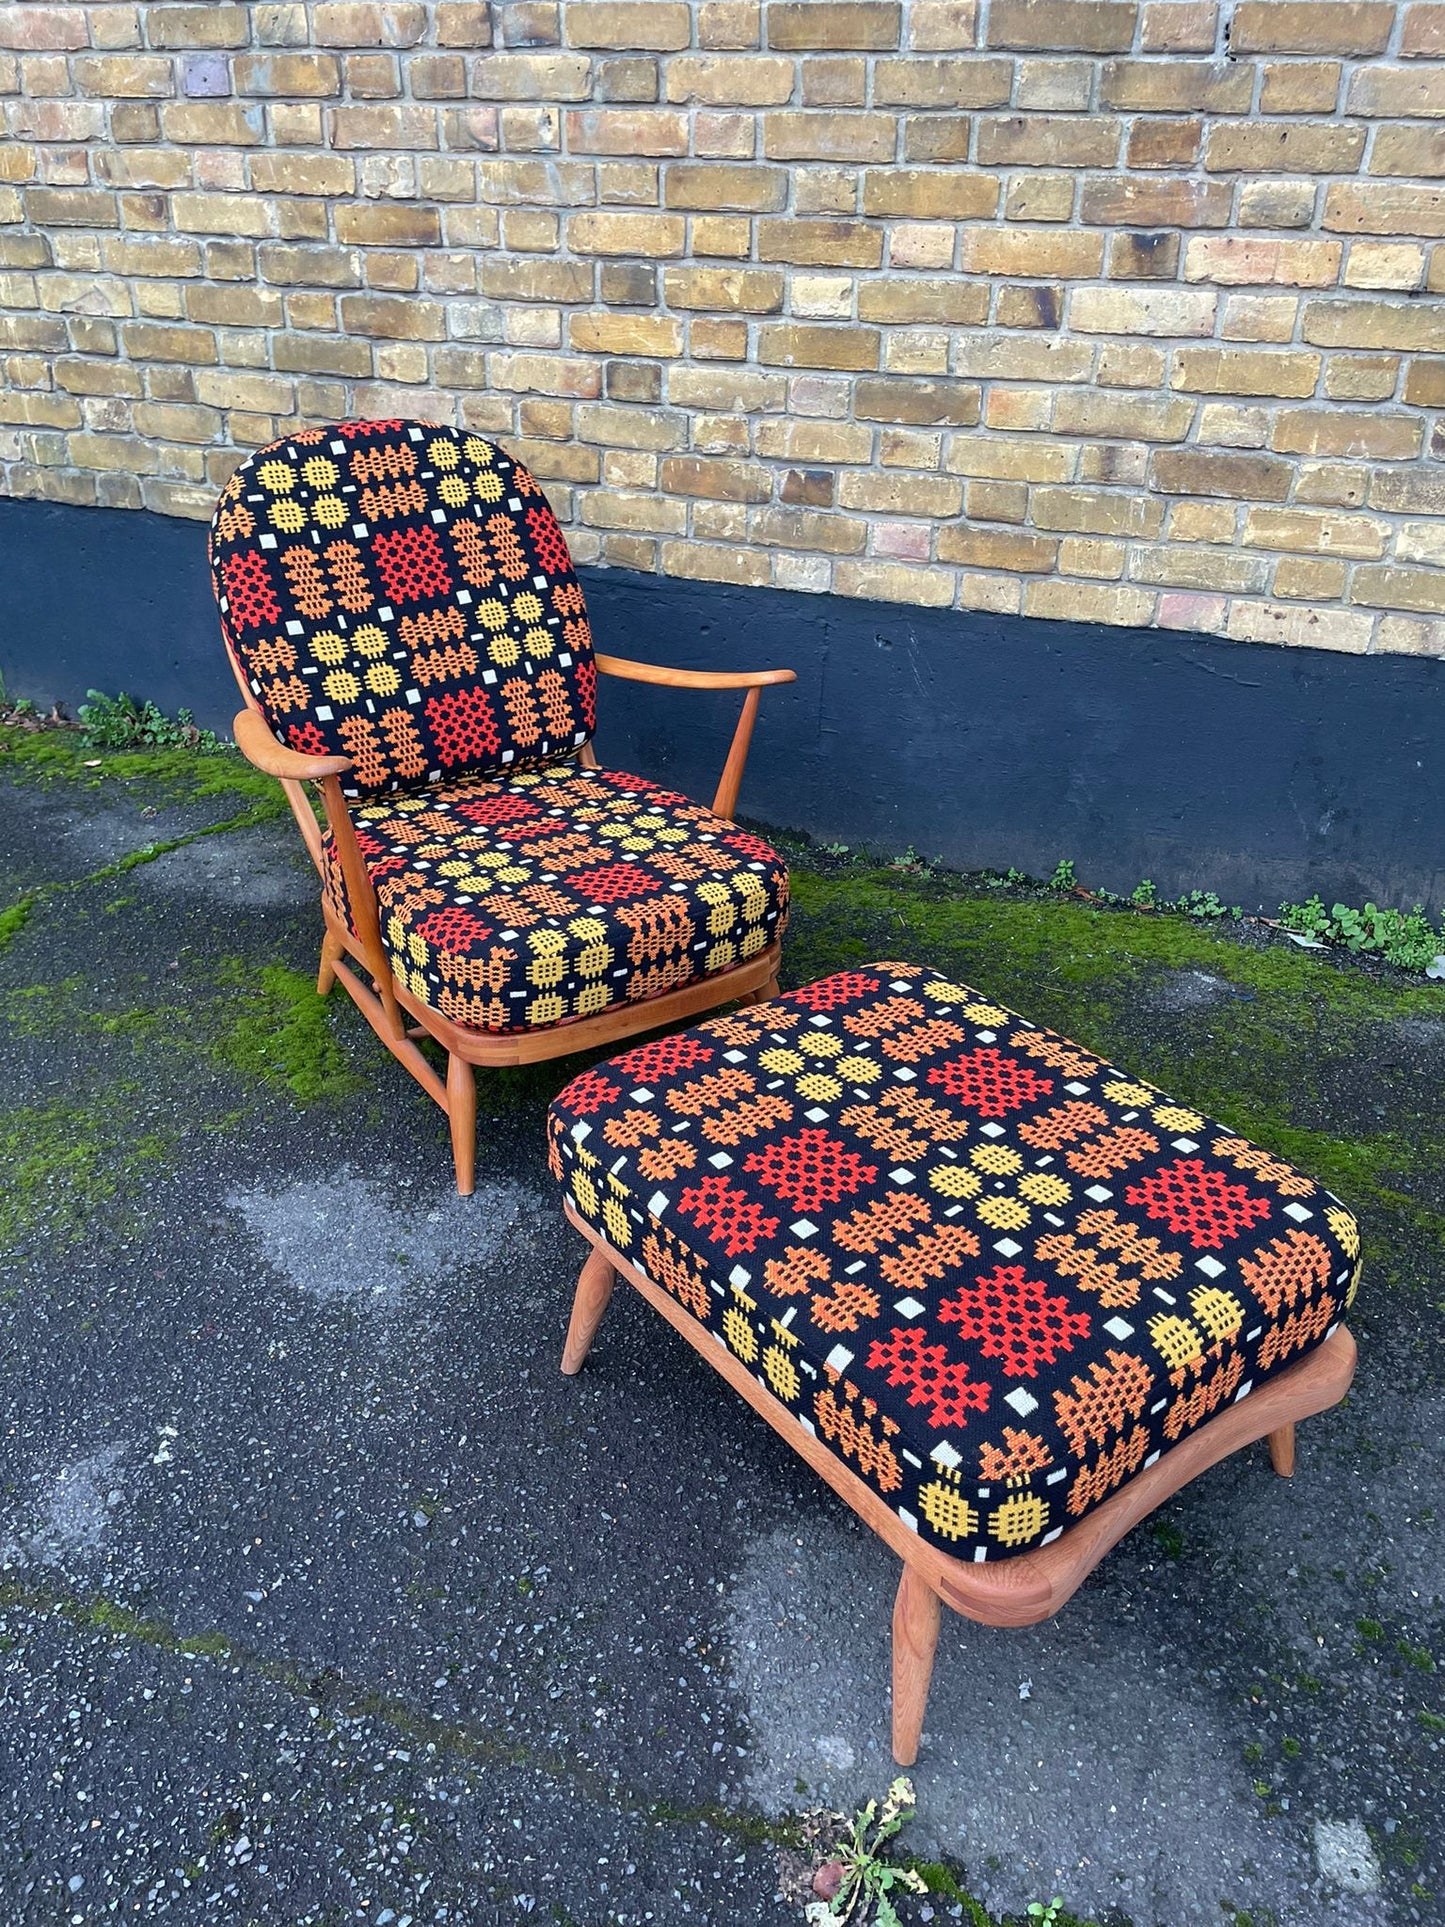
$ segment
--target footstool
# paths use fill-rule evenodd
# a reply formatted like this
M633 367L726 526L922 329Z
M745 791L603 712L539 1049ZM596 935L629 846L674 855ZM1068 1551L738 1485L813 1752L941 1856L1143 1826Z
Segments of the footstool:
M893 1753L903 1766L916 1758L943 1603L985 1624L1022 1627L1053 1615L1124 1533L1188 1481L1240 1447L1266 1436L1276 1472L1293 1471L1294 1423L1339 1401L1353 1378L1356 1345L1340 1321L1357 1285L1360 1241L1355 1219L1339 1201L1279 1158L970 988L909 964L881 961L637 1047L575 1078L550 1107L549 1154L571 1221L592 1246L577 1288L561 1369L580 1370L620 1271L904 1561L893 1617Z

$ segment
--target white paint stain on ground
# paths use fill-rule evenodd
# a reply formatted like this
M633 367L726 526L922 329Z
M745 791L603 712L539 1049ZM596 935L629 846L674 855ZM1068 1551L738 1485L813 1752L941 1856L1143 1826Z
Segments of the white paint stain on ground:
M120 1444L105 1447L49 1476L27 1521L18 1521L0 1543L0 1566L13 1569L33 1564L66 1567L91 1563L103 1550L113 1514L125 1496L116 1476L127 1448Z
M1350 1895L1369 1895L1378 1892L1381 1885L1381 1869L1367 1830L1362 1821L1356 1818L1347 1821L1318 1819L1315 1824L1315 1850L1318 1866L1323 1877Z
M1379 1927L1382 1902L1341 1897L1342 1881L1320 1878L1306 1816L1265 1816L1241 1768L1241 1738L1229 1725L1228 1703L1199 1680L1183 1655L1128 1621L1104 1585L1083 1590L1056 1620L1018 1633L981 1627L946 1612L920 1758L913 1774L920 1805L906 1842L915 1853L945 1852L962 1862L973 1890L995 1912L1017 1914L1040 1895L1062 1894L1080 1915L1120 1910L1140 1927L1215 1927L1231 1908L1274 1917L1281 1927ZM745 1559L730 1604L730 1669L755 1740L748 1790L770 1814L818 1802L847 1811L882 1792L895 1772L889 1750L889 1624L898 1563L878 1541L852 1524L811 1517L806 1541L785 1530L758 1539Z
M302 1179L275 1192L259 1190L233 1193L226 1203L243 1218L267 1264L320 1304L351 1303L383 1310L395 1309L411 1286L490 1259L515 1226L529 1195L514 1185L479 1183L474 1196L462 1199L452 1191L418 1195L414 1189L380 1176L365 1178L345 1167L324 1180Z

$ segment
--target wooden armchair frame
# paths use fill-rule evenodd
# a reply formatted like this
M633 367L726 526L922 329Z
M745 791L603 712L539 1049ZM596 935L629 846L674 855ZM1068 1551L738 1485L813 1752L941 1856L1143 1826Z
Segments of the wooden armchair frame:
M305 786L318 785L356 928L350 931L322 896L325 929L317 988L325 996L338 980L391 1054L412 1074L448 1117L459 1193L470 1196L474 1188L476 1102L475 1067L511 1067L562 1056L668 1026L731 1002L755 1003L777 994L781 939L744 963L660 996L534 1030L493 1033L458 1026L396 983L383 945L376 892L360 848L340 779L352 766L348 757L306 755L277 742L228 643L226 651L246 705L233 721L234 740L251 765L279 780L318 873L324 875L322 835ZM597 653L597 671L619 679L691 690L746 692L713 803L713 813L730 821L735 809L763 688L796 681L795 671L701 672L652 665ZM449 1054L444 1078L417 1046L428 1035ZM577 756L583 767L599 767L590 741Z

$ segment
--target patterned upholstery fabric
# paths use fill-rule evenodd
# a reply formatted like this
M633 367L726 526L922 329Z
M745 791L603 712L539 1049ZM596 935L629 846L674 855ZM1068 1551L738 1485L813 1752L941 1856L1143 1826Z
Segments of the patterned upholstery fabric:
M549 1116L551 1165L583 1219L699 1320L915 1531L949 1553L972 1561L1006 1557L1049 1542L1190 1432L1325 1339L1354 1295L1360 1249L1356 1222L1339 1201L1274 1156L964 985L889 961L836 975L797 993L635 1048L572 1081Z
M674 793L618 772L558 767L489 780L480 779L352 808L359 844L377 889L383 941L398 979L415 996L456 1023L489 1031L525 1029L596 1015L612 1005L649 998L745 962L783 934L788 900L787 868L768 844ZM333 907L349 921L340 869L328 847L327 887Z
M225 634L277 739L306 754L346 754L355 764L342 789L353 798L437 783L471 773L541 764L587 742L595 724L595 668L584 600L559 526L531 474L502 450L477 436L422 422L353 422L287 436L247 458L226 486L213 519L209 558Z

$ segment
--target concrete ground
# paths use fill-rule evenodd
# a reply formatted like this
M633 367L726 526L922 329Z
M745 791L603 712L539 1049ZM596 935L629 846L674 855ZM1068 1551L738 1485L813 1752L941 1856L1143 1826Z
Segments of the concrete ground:
M890 1555L632 1294L619 1292L585 1374L565 1382L556 1364L579 1255L544 1168L542 1110L575 1063L482 1079L478 1193L454 1197L443 1119L339 996L324 1008L308 988L318 941L317 889L292 825L228 763L101 760L31 739L0 759L0 1921L224 1923L781 1923L801 1916L777 1895L798 1813L853 1804L885 1789ZM1303 1428L1295 1481L1275 1480L1260 1447L1204 1476L1120 1547L1057 1622L1022 1634L946 1624L904 1849L920 1857L935 1891L906 1917L984 1922L1060 1894L1073 1916L1142 1927L1383 1927L1445 1920L1441 1324L1445 1312L1444 993L1218 930L799 852L791 979L874 954L935 960L1309 1163L1359 1208L1368 1236L1358 1384L1347 1405Z

